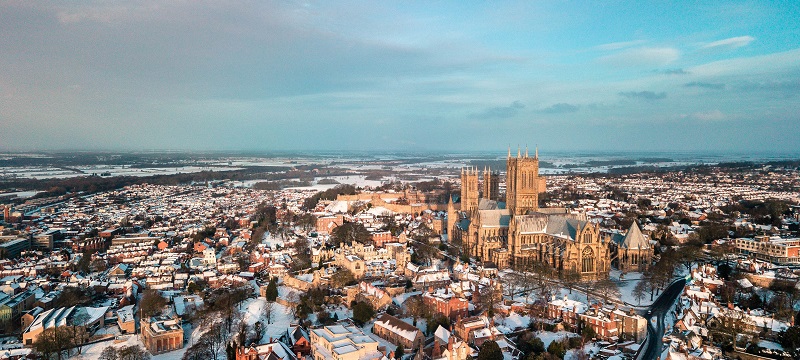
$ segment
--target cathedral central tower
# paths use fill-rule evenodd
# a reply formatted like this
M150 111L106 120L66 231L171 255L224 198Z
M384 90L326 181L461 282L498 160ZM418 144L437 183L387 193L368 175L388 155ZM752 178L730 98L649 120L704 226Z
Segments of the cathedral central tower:
M535 211L539 209L538 202L539 187L540 179L538 173L539 166L538 153L538 148L534 157L529 157L527 147L523 157L519 148L516 158L511 156L510 147L507 159L506 197L507 207L512 215L521 215L525 214L529 211Z

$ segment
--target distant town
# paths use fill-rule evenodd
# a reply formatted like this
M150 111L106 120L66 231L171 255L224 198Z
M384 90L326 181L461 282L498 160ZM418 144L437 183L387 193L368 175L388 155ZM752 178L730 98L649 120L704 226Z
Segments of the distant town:
M800 161L789 158L725 159L698 156L640 155L549 156L545 149L514 147L495 154L420 155L286 154L263 156L248 154L0 154L0 359L370 360L565 359L797 359L800 353Z

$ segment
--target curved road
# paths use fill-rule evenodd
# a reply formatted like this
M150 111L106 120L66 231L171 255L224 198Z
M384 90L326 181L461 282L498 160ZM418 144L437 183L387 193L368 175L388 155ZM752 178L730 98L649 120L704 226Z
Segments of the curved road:
M675 281L661 293L654 303L650 307L649 313L645 317L648 321L647 337L635 358L637 360L656 360L661 353L663 345L662 339L665 331L664 317L672 307L675 301L680 295L687 281L686 277ZM654 327L651 320L656 317L656 327Z

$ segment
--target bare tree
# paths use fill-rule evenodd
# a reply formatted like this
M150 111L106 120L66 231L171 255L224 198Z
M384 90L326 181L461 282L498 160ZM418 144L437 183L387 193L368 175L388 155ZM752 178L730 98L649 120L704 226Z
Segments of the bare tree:
M144 350L141 346L137 345L130 346L126 346L119 349L118 354L118 360L150 360L151 357L149 353Z
M429 310L425 305L422 298L418 296L414 296L407 299L403 304L406 310L407 314L411 316L413 320L413 325L416 326L417 320L423 317L427 317Z
M73 317L73 326L69 327L73 344L78 350L78 354L81 354L83 345L88 339L88 335L86 327L87 325L86 323L89 319L89 315L85 311L81 310Z
M263 312L265 318L267 322L267 324L271 324L272 316L273 318L274 308L274 302L266 302Z
M595 283L595 288L598 293L601 297L606 303L613 297L619 297L620 293L619 289L616 283L609 279L601 279Z
M648 288L647 280L645 279L641 279L636 285L633 290L632 292L632 296L637 300L637 304L641 306L641 300L645 298Z
M581 282L581 275L575 270L564 270L561 275L561 281L564 286L568 289L570 294L572 294L572 290Z
M229 335L225 326L221 323L214 323L207 332L202 335L198 341L205 346L211 359L215 360L219 360L225 357L225 345Z
M108 347L104 348L100 355L99 360L118 360L118 354L116 348L112 346L106 346Z
M492 317L494 314L494 309L495 305L502 301L502 289L493 282L492 283L483 287L479 291L479 299L478 303L481 309L487 312L489 317Z
M54 353L57 360L62 360L63 351L69 348L73 344L71 334L71 330L63 326L59 327L46 329L41 333L39 335L34 343L34 349L45 358L50 358Z
M166 305L166 299L163 298L158 290L152 289L146 289L143 294L141 300L139 304L141 312L143 317L148 317L161 312Z

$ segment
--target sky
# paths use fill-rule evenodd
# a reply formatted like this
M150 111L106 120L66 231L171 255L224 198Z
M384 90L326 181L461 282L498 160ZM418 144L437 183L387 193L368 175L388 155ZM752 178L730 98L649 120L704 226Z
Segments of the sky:
M540 151L643 151L800 152L800 1L524 1L520 2L454 1L60 1L0 0L0 151L59 150L322 150L503 151L509 146L539 146Z

